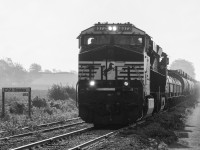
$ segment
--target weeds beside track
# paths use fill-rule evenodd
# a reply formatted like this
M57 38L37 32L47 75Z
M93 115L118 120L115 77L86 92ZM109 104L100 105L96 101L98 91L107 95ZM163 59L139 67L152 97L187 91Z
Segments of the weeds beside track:
M29 132L12 136L6 137L0 139L0 145L1 149L7 149L13 147L19 146L25 144L38 141L38 140L42 140L48 138L46 137L51 137L57 135L67 132L69 132L75 129L83 128L83 126L87 126L86 125L84 121L80 121L76 123L65 124L67 125L58 126L46 129L34 131L33 132Z

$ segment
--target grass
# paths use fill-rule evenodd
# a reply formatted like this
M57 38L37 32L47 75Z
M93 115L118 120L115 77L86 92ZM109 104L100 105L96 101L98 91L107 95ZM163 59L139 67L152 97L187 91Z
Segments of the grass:
M161 113L162 114L157 114L147 120L145 124L140 127L136 129L131 128L120 133L120 136L126 137L132 135L136 135L140 137L141 141L143 141L144 145L151 145L152 141L154 141L154 148L157 149L160 143L163 142L166 144L170 144L177 141L178 139L174 131L184 129L185 125L185 121L189 111L190 113L192 108L193 109L197 103L197 98L191 98L186 101L178 106L174 109L170 111Z
M48 99L47 95L48 91L43 91L36 90L38 91L32 91L32 101L34 100L34 96L36 97L37 95L39 101L35 102L38 104L38 102L42 102L42 106L44 107L38 107L37 105L32 107L32 111L31 118L29 118L28 113L28 102L27 97L23 97L21 93L8 93L6 96L6 111L5 116L4 118L0 118L0 132L1 130L9 132L10 135L12 135L19 131L18 129L24 127L24 126L35 127L35 126L40 124L58 121L62 121L66 120L70 118L77 117L78 115L78 110L76 106L75 101L71 98L63 100L52 100ZM18 107L22 108L22 104L26 105L23 108L23 113L21 113L21 111ZM18 114L14 111L18 111L19 109L21 114ZM12 108L12 111L9 110ZM1 102L0 105L1 107Z

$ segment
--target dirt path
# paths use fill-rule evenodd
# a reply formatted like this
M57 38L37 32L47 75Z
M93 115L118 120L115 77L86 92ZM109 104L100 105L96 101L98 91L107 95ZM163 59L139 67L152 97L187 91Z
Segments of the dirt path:
M188 150L186 149L193 150L200 150L200 103L198 103L198 104L192 112L188 117L186 122L186 126L184 130L177 132L179 138L178 142L171 145L169 145L169 150L181 150L179 149Z

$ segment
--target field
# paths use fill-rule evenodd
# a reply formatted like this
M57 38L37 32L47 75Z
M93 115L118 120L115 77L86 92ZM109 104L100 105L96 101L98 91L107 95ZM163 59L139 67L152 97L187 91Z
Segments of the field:
M78 116L78 110L76 106L75 105L75 100L71 98L70 97L63 100L55 100L48 98L48 90L32 90L31 94L32 104L32 109L31 118L29 118L28 113L28 100L27 96L23 96L22 93L6 93L5 96L5 107L6 111L5 116L4 118L0 117L0 131L6 131L10 132L11 135L14 134L17 129L25 126L29 126L33 127L39 124L50 122L59 121L63 121ZM0 103L0 107L2 107L2 100ZM3 109L0 109L0 113L2 114L1 110ZM0 100L2 99L0 94Z

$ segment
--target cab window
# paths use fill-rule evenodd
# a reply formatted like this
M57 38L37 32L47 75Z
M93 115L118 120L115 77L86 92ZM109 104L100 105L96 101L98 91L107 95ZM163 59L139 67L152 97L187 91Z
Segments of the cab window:
M85 35L83 38L83 45L87 46L92 45L96 45L111 44L128 45L143 45L144 41L143 43L143 38L140 36L134 35L136 36L128 35Z
M95 41L94 37L89 37L87 40L87 45L94 44L94 39Z

